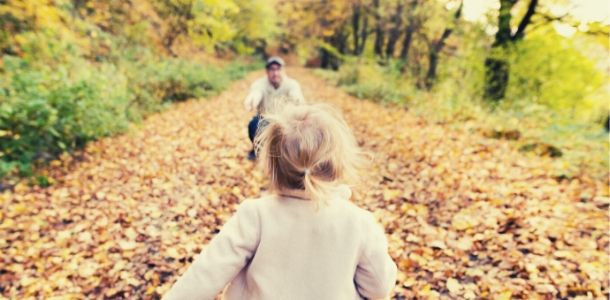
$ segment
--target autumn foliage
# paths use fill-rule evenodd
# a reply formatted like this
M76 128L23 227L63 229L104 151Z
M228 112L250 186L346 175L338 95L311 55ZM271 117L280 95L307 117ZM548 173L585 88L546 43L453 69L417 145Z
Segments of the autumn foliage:
M526 157L505 141L473 134L468 127L451 129L429 122L406 111L355 99L321 81L307 70L288 70L301 82L307 98L330 103L342 109L363 148L374 156L374 161L361 186L355 186L354 201L373 212L386 229L391 254L400 269L393 299L418 298L503 299L602 298L608 296L608 184L583 175L569 180L560 180L550 175L551 158ZM175 105L122 135L91 143L82 154L54 161L48 173L58 181L49 188L17 186L13 192L3 192L0 231L0 294L9 298L131 298L158 299L186 268L232 213L236 205L246 198L259 196L265 189L265 178L246 157L249 146L245 126L249 116L240 106L251 81L262 74L258 73L232 85L226 92L207 101L189 101Z
M386 230L390 253L400 270L391 299L607 299L610 295L608 271L610 267L608 133L600 124L608 121L608 22L579 20L571 9L560 13L567 1L503 0L476 19L467 19L468 1L376 0L320 1L250 0L0 0L0 299L159 299L221 228L240 202L267 192L267 179L246 156L251 147L245 126L251 117L241 106L250 85L262 72L244 75L262 65L263 58L280 54L289 64L288 73L301 83L307 101L330 103L343 111L362 148L372 156L372 163L354 190L353 202L372 212Z

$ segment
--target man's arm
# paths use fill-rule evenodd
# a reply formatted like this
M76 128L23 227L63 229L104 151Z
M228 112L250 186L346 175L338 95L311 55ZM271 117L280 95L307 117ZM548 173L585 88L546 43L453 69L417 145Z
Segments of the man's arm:
M291 79L291 83L289 93L290 98L295 100L297 104L303 104L305 103L305 99L302 93L301 87L297 81L293 79Z
M256 110L256 109L260 103L263 97L263 93L264 87L261 83L259 79L251 85L249 94L248 95L245 99L244 104L244 106L247 111L251 111Z

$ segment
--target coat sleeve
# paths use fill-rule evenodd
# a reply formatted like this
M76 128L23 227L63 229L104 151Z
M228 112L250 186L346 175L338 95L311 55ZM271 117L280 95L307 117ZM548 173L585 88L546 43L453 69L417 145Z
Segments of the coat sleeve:
M190 299L214 299L219 293L247 264L255 254L259 241L259 217L253 200L243 202L235 214L227 222L222 229L202 251L187 270L175 283L170 290L163 298L165 300Z
M357 266L354 280L360 295L366 298L383 298L389 295L394 287L397 274L397 267L389 255L388 252L387 240L381 227L374 219L372 215L368 215L366 221L368 229L363 231L366 235L364 241L363 249Z
M263 94L264 86L259 79L251 85L249 93L246 97L244 101L244 106L246 110L251 111L257 109L257 108L261 101L263 97Z
M295 102L296 100L296 104L303 104L305 103L305 99L302 93L302 92L301 88L299 84L296 80L292 80L291 89L290 87L289 95L292 100L293 98Z

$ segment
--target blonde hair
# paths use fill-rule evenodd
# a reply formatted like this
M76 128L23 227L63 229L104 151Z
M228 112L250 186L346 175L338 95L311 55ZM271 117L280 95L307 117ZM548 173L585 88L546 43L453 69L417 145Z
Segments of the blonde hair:
M287 106L278 114L266 116L264 120L269 124L260 132L255 141L260 163L266 173L270 178L270 190L279 193L289 190L302 190L310 199L320 203L324 203L338 184L352 182L357 179L358 172L363 166L363 156L351 131L339 112L328 105L322 104Z
M272 114L277 113L283 111L285 106L298 105L299 101L298 99L288 95L277 95L270 97L266 98L261 101L258 108L259 109L259 113L264 114Z

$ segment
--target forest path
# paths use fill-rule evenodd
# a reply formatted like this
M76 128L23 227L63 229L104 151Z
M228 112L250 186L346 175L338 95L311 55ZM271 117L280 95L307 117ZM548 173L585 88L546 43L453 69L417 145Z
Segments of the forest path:
M608 188L604 183L585 178L558 181L550 175L551 159L526 156L514 150L504 141L484 138L467 128L451 129L427 121L403 109L356 99L329 85L309 70L289 69L288 74L300 81L307 100L327 102L341 109L363 148L374 156L374 161L362 184L355 187L353 201L374 212L386 230L392 255L400 270L394 299L447 297L458 298L550 298L583 296L608 297ZM0 295L13 299L40 298L159 298L171 285L218 230L242 200L260 195L265 183L262 173L245 157L250 147L246 127L251 115L244 110L242 103L252 81L264 73L256 71L215 97L176 104L131 129L127 134L103 139L89 144L77 160L52 163L50 173L57 182L48 188L21 186L0 195Z

